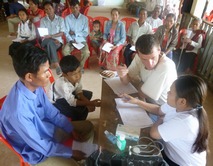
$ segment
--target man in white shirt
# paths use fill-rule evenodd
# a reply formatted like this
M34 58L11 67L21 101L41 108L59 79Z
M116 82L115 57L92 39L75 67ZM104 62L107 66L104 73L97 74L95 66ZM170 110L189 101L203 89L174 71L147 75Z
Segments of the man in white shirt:
M127 84L130 82L134 83L138 88L140 97L145 99L149 102L161 105L166 102L167 98L167 94L173 81L177 78L177 74L176 69L174 62L165 56L161 51L160 45L158 41L152 34L145 34L138 38L136 45L136 50L138 54L135 56L130 66L127 69L126 65L117 67L117 71L121 81L125 84Z
M44 5L44 9L47 15L47 16L41 19L40 27L44 28L48 28L48 32L49 34L44 36L42 41L41 45L46 51L50 60L51 66L51 67L56 68L56 72L59 76L62 73L58 62L57 49L58 49L62 46L63 42L62 37L64 34L65 29L64 22L63 18L59 16L55 15L53 5L51 2L45 2Z
M127 34L127 36L129 43L125 48L124 53L125 62L127 66L129 66L132 60L132 54L136 51L131 50L130 48L135 45L136 41L140 36L144 34L148 34L152 33L152 29L150 25L146 22L147 16L147 12L145 8L141 8L139 14L139 20L132 23L129 28Z
M157 29L159 26L163 25L163 21L159 18L161 11L161 7L157 5L154 10L152 14L152 16L148 17L146 21L148 22L146 23L149 23L152 27L153 31Z
M67 43L63 49L63 55L66 56L71 54L69 53L75 49L76 48L72 45L75 43L81 43L85 46L79 50L81 50L81 59L80 64L82 69L83 68L86 61L90 54L86 40L86 39L88 35L88 21L87 17L80 13L80 9L79 2L78 0L72 0L70 4L70 5L72 9L72 14L68 15L65 19L66 35Z

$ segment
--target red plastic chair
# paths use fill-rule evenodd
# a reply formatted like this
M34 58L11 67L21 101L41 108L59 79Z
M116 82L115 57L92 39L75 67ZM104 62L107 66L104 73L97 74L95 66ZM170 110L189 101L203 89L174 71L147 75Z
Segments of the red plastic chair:
M24 160L21 155L14 150L14 149L7 140L3 137L1 133L0 134L0 142L1 142L8 148L18 157L20 164L20 166L30 166L28 163L24 162ZM4 97L0 99L0 110L2 106L4 101L6 98L6 96L4 96Z
M89 28L89 32L90 30L90 33L93 28L93 23L94 19L90 16L85 16L88 18L88 22L89 26L88 24Z
M125 28L126 32L127 32L130 26L133 22L138 21L134 18L129 17L125 17L120 20L125 23Z
M72 11L70 7L67 8L63 10L65 11L62 12L61 17L64 18L70 14L72 13Z
M87 7L86 7L83 14L86 16L87 16L90 8L89 6Z
M109 18L102 16L96 16L98 17L94 17L93 20L99 20L101 24L101 29L100 27L101 32L104 32L105 23L110 20L109 19Z

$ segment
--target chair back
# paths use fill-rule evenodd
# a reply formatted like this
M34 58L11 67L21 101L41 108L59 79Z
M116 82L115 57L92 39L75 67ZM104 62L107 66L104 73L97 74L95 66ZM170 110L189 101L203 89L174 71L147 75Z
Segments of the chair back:
M187 30L186 32L186 29L181 29L179 32L178 37L178 41L176 47L177 49L181 47L181 40L182 36L186 34Z
M86 7L83 14L86 16L87 16L90 8L89 6L87 7Z
M94 19L90 16L86 16L88 19L88 24L90 33L91 32L93 28L93 23Z
M12 146L10 144L1 134L0 132L0 142L1 142L15 154L19 159L20 166L30 166L28 163L24 162L24 160L20 154L16 152Z
M93 20L96 21L94 20L99 20L101 24L101 29L100 27L101 32L104 32L104 28L107 21L109 21L109 18L102 16L96 16L98 17L94 17Z
M52 83L56 80L55 79L54 77L51 69L48 69L49 73L50 71L51 76L49 78L50 83Z
M70 14L72 13L72 11L70 7L67 8L63 10L65 11L62 12L61 17L64 18Z
M127 32L130 26L133 22L138 21L134 18L129 17L125 17L121 19L122 23L123 21L125 25L125 28L126 32Z
M1 108L5 99L6 99L6 96L5 96L1 98L0 101L0 111L1 109Z

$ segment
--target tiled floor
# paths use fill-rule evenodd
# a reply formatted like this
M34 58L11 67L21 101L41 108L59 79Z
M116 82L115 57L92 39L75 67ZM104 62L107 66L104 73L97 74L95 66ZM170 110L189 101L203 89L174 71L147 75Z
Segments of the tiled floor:
M8 47L11 43L11 39L7 38L8 32L7 23L5 22L0 22L0 80L1 78L0 85L0 97L6 95L12 86L17 80L18 78L15 73L13 69L10 56L8 54ZM84 74L83 75L83 87L86 89L93 91L94 95L93 98L100 98L101 94L101 78L99 77L99 73L100 69L97 65L97 60L95 56L93 56L90 60L90 70L86 69ZM17 159L9 150L4 147L4 145L0 144L0 166L18 166L19 164ZM213 121L210 120L213 119L213 112L211 112L213 107L213 93L209 91L209 93L206 101L204 105L205 109L207 110L210 122L210 130L212 133L213 129L213 128L211 128L213 125ZM104 16L109 17L110 15L110 8L106 9L94 7L92 7L89 12L89 15L93 17L96 16ZM98 123L99 113L99 109L98 109L94 112L89 114L89 119L96 124ZM213 164L213 155L210 153L208 157L208 166L212 166ZM125 10L121 10L121 17L129 15ZM210 139L210 150L213 151L213 140ZM54 73L55 75L55 71L53 71Z

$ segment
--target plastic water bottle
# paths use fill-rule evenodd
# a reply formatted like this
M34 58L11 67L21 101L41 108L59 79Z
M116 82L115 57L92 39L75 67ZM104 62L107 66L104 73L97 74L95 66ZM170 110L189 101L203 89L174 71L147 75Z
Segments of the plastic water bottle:
M118 136L117 143L117 147L122 151L125 149L126 145L125 135L122 134Z
M117 142L117 137L113 134L110 132L106 130L104 132L107 138L112 144L116 144Z

